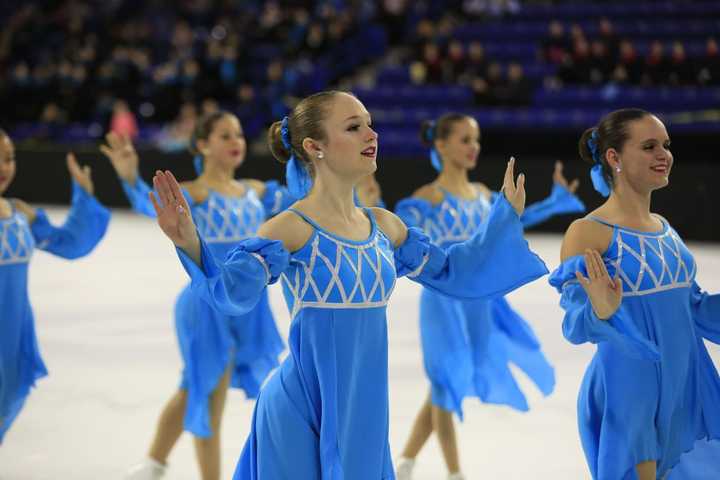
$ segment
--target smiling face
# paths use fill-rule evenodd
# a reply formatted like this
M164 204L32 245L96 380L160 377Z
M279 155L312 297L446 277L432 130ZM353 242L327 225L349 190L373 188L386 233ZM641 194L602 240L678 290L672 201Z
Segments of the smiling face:
M330 103L325 117L321 123L326 137L322 140L307 139L302 143L309 157L316 167L316 171L320 173L325 170L356 183L376 170L377 164L378 135L371 127L371 119L370 115L362 103L354 96L344 93L336 93ZM318 158L321 151L322 158Z
M627 127L629 136L621 151L609 150L607 154L609 163L614 170L619 165L621 172L615 172L616 182L626 182L636 191L651 191L665 187L669 182L669 177L673 164L673 156L670 150L670 140L664 124L655 115L648 115L640 119L629 123Z
M463 117L460 119L452 122L450 130L448 134L445 138L438 138L436 142L436 147L442 159L444 165L452 164L458 168L468 170L475 168L479 154L481 150L480 137L480 130L478 124L475 119L468 117Z
M15 153L14 146L10 138L6 135L0 133L0 195L4 194L14 178L16 170Z
M210 132L206 139L199 138L197 141L198 150L203 154L205 161L211 163L215 162L224 168L236 168L240 166L245 159L246 149L246 141L242 128L238 119L234 115L228 114L224 114L214 122L210 128Z

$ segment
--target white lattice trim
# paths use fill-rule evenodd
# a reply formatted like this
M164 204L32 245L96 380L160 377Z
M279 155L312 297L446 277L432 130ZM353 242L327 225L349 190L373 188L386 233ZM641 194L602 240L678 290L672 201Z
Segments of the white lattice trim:
M349 302L343 303L321 302L300 302L300 307L297 309L298 311L304 308L333 309L342 309L340 310L349 309L374 308L384 307L388 304L388 300L380 300L382 301L370 302L365 302L353 303Z
M623 292L623 297L631 297L642 296L659 292L682 288L688 288L692 286L692 282L678 282L671 284L663 285L661 286L643 290L633 291L627 292Z
M260 262L264 269L266 274L266 284L270 282L271 278L271 275L269 267L266 262L264 258L260 255L256 253L250 251L250 255L257 259Z
M430 256L428 252L424 256L422 261L420 265L413 271L408 274L407 275L408 278L415 278L421 274L428 261Z
M30 262L31 257L29 254L28 256L16 258L11 258L3 260L4 259L0 259L0 266L28 263Z

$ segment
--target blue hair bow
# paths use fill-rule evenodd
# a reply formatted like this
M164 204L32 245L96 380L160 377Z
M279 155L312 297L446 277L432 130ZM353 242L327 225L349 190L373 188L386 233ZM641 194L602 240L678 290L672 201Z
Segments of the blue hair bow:
M430 157L431 163L433 167L436 171L441 172L443 168L442 160L438 152L434 146L430 149ZM436 123L433 121L427 131L426 136L426 140L431 143L434 143L436 132Z
M592 182L594 189L604 197L609 197L611 189L603 173L603 170L598 143L598 132L596 128L590 137L587 141L587 145L591 153L592 158L595 163L590 172Z
M286 181L290 194L296 198L301 198L305 197L312 187L312 180L307 170L298 159L292 146L289 128L289 120L286 115L281 122L281 140L283 145L290 154L286 167Z

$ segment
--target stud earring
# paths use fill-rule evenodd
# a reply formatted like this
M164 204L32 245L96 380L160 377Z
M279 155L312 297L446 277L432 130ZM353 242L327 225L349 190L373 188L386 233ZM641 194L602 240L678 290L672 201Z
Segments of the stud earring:
M616 172L620 173L621 171L621 167L619 166L616 167Z
M317 155L318 159L320 159L324 158L324 156L323 152L318 152Z

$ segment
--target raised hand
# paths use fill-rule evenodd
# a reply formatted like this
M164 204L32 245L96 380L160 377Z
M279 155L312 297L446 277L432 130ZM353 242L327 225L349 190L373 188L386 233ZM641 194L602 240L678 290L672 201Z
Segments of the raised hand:
M81 186L88 194L93 195L94 193L94 186L91 175L91 168L87 165L81 167L78 163L74 153L70 152L66 155L67 168L73 180Z
M200 261L200 242L190 212L189 206L176 179L170 171L157 171L153 179L153 184L158 197L159 201L153 192L148 193L156 213L158 223L160 227L176 246L185 250L199 265Z
M591 302L593 310L598 318L605 320L612 316L620 306L622 299L622 283L619 277L612 279L609 275L601 256L597 251L588 249L584 255L588 278L578 271L576 273L576 277L587 294Z
M105 138L107 143L100 146L101 152L109 159L117 174L120 178L134 185L138 175L139 158L129 137L119 135L113 132L109 132Z
M574 179L571 183L567 180L563 173L563 163L560 161L556 161L553 176L553 182L560 185L571 193L575 193L577 191L579 184L579 179Z
M502 191L508 201L517 213L519 216L523 213L525 206L526 193L524 188L525 176L521 173L518 177L517 182L515 182L514 173L515 158L511 157L506 169L503 184Z

